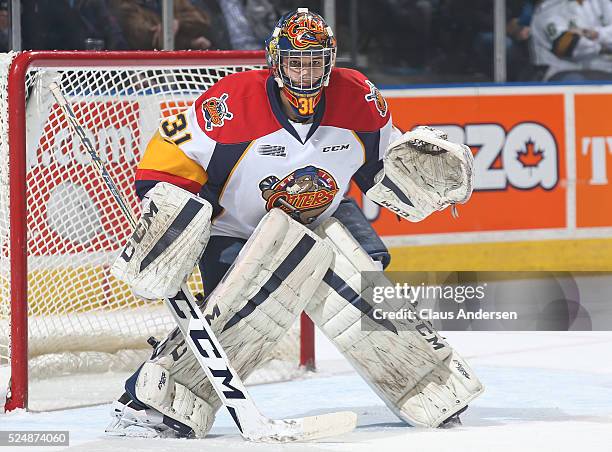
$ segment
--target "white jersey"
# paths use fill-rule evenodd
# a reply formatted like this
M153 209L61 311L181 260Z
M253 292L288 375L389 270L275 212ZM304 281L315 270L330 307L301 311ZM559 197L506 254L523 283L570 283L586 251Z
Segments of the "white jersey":
M147 148L136 174L137 191L140 197L158 181L167 181L199 194L213 204L212 234L243 238L248 238L266 212L273 208L280 208L301 222L314 228L334 213L353 178L364 191L373 183L373 174L383 167L381 160L390 142L396 139L399 132L394 131L386 102L377 89L359 72L346 69L333 69L329 84L315 109L314 122L310 125L292 125L282 112L278 88L266 70L238 73L224 78L199 97L192 107L180 114L164 120Z
M608 0L546 0L537 6L534 12L531 24L531 31L532 61L535 65L548 67L545 77L547 79L559 72L577 70L600 70L612 73L612 60L609 55L601 55L602 49L612 49L612 2ZM593 40L581 35L583 30L592 30L597 32L599 36Z

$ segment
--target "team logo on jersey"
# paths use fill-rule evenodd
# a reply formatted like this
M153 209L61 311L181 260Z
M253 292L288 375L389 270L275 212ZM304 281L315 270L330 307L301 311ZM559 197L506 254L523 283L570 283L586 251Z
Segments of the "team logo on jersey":
M210 132L215 127L222 127L225 120L230 120L233 118L233 114L229 110L226 103L227 98L229 97L227 93L223 93L220 98L214 97L207 99L201 104L205 122L205 129Z
M369 94L365 95L365 100L369 102L374 102L376 108L381 116L381 117L385 117L388 109L386 101L380 92L373 83L372 84L369 80L365 80L365 82L368 86L370 90Z
M281 179L275 176L268 176L259 183L259 187L266 202L266 210L268 211L275 207L280 208L302 224L310 224L329 207L339 190L335 179L325 170L310 165L297 170Z

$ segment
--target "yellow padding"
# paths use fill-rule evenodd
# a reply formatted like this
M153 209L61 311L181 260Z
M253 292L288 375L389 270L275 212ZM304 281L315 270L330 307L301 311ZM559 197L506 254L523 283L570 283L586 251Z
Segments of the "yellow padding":
M388 271L441 271L454 270L493 271L497 270L510 271L532 271L536 270L553 271L612 271L612 239L577 239L575 240L553 240L518 242L507 242L420 246L412 246L390 249L392 258Z
M160 171L194 181L202 185L207 181L207 175L202 167L197 163L185 155L178 146L173 143L162 138L158 130L151 139L148 144L142 159L138 166L138 170L153 170Z

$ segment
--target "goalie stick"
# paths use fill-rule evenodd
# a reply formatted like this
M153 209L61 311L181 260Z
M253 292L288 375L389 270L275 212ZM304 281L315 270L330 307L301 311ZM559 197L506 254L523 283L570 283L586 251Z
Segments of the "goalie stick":
M225 352L198 306L186 283L182 283L181 289L175 297L164 300L178 325L187 343L208 378L221 401L226 407L244 439L252 441L275 442L306 441L341 434L355 429L357 416L351 411L338 412L300 418L275 420L269 419L260 413L237 373L230 364ZM63 95L57 83L53 82L48 86L70 126L90 155L102 178L133 229L136 224L136 218L120 192L78 120L72 108Z

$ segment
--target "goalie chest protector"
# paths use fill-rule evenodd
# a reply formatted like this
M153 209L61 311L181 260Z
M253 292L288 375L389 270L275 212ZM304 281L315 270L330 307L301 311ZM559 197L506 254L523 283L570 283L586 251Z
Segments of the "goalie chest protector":
M379 161L392 140L391 118L386 102L376 87L357 71L337 68L332 71L330 82L315 110L314 120L304 141L281 111L280 94L275 82L266 69L233 74L224 78L200 96L190 108L181 114L166 119L160 124L158 140L151 140L137 171L137 190L140 196L157 181L168 181L204 196L213 206L212 234L248 238L266 212L275 207L279 207L313 229L332 215L348 189L352 177L364 164ZM178 154L172 161L167 157L169 152Z

